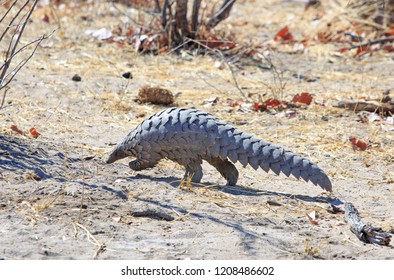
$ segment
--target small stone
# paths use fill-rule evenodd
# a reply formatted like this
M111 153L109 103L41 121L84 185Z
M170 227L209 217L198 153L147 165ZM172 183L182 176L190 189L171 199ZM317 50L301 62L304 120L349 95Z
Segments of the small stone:
M132 79L133 77L131 72L126 72L121 75L126 79Z
M76 74L72 77L72 80L76 82L80 82L82 79L80 75Z

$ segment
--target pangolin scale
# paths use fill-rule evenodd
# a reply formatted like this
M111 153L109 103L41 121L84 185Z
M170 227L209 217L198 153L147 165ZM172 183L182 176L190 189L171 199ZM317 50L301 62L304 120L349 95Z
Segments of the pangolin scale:
M107 163L112 163L120 159L131 156L137 158L128 164L131 169L137 171L154 167L162 158L167 158L180 164L186 168L185 178L190 177L192 182L200 182L203 175L201 163L205 160L217 169L226 180L228 185L236 185L239 174L233 163L240 162L245 168L248 164L256 170L260 167L267 172L271 170L278 176L281 172L287 176L293 175L297 179L301 178L307 182L310 181L328 191L332 190L331 181L321 168L311 162L307 159L275 145L270 142L260 139L240 130L224 121L219 120L210 114L196 109L180 108L169 108L153 115L146 119L127 135L122 142L118 143L108 158Z

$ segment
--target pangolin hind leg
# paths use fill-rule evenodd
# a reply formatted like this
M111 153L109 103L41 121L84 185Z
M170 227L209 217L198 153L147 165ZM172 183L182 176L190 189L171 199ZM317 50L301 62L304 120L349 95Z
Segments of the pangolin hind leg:
M216 157L208 160L207 159L208 163L215 167L223 177L227 180L227 184L233 186L235 186L237 182L239 175L239 173L237 169L233 163L226 159L224 160L218 157Z

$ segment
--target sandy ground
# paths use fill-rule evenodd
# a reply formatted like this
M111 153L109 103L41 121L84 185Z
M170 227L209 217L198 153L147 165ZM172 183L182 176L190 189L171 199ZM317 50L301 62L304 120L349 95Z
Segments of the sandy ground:
M33 59L18 75L7 95L6 106L0 110L0 259L320 259L394 259L394 248L361 243L350 231L342 215L328 213L328 202L343 207L343 201L350 201L358 208L364 220L389 232L394 230L394 132L384 120L362 124L357 113L336 108L331 105L341 99L379 98L384 91L393 89L394 62L389 53L379 52L360 60L348 56L336 57L329 55L337 46L311 46L310 51L295 54L287 51L275 52L275 63L284 73L283 79L287 84L282 98L289 100L294 94L304 91L313 92L315 100L325 100L326 107L316 104L298 110L294 117L289 118L281 114L234 109L226 104L226 97L243 103L241 95L228 68L218 69L212 57L188 57L169 55L140 55L130 46L104 42L84 33L87 29L114 28L127 20L123 12L134 12L123 8L122 12L104 3L84 6L68 11L39 7L34 16L26 40L51 31L56 24L54 14L62 27L39 48ZM245 130L309 158L321 166L333 180L334 192L330 195L309 183L239 166L240 178L237 187L229 187L212 167L204 165L204 176L201 186L180 185L183 169L170 161L163 161L154 169L134 173L128 168L126 159L111 165L104 164L108 151L145 117L165 107L134 102L138 89L145 85L160 86L179 94L176 105L203 109ZM260 1L243 1L223 27L233 31L244 30L241 40L253 35L255 41L265 41L286 23L297 33L301 33L295 22L303 12L303 4L298 2ZM264 84L274 86L272 73L252 66L243 66L236 76L241 89L253 99L259 93L270 97L271 93ZM347 140L350 135L367 141L371 146L365 151L353 151ZM37 139L13 133L9 128L13 123L24 131L34 126L41 134ZM218 104L207 107L202 98L219 97ZM294 78L294 73L317 78L314 83ZM311 224L305 214L316 211L318 225ZM126 81L121 75L124 71L132 71L134 78ZM45 12L50 15L50 24L40 20ZM79 74L83 80L77 83L71 79L74 74Z

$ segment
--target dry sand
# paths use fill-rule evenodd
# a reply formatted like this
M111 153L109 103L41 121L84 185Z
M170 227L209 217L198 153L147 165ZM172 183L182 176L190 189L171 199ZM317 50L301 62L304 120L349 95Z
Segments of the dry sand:
M311 46L309 52L294 54L284 51L275 53L275 62L279 70L285 70L283 79L287 84L282 98L289 100L296 93L307 91L314 94L315 100L325 100L326 106L313 104L304 109L297 109L297 113L292 119L279 114L234 109L226 104L226 97L242 102L242 97L228 68L218 69L212 57L188 57L169 55L139 55L131 46L105 42L85 34L85 30L105 27L111 30L128 18L106 3L83 5L79 9L51 11L47 6L37 8L26 39L35 38L44 31L49 33L56 24L55 13L62 27L39 48L34 57L18 75L7 95L5 107L0 110L0 259L320 259L394 259L394 248L361 243L350 231L342 215L327 213L328 201L341 207L344 201L350 201L358 208L365 221L390 232L394 227L394 132L391 125L382 121L361 124L356 113L330 106L338 100L364 97L379 98L383 92L393 88L394 62L389 53L377 52L359 61L350 56L336 57L329 55L338 46L328 45ZM147 116L164 107L134 103L139 88L145 85L160 86L181 94L176 99L178 105L203 109L245 130L309 158L320 165L332 179L335 191L329 195L310 183L240 167L240 179L237 187L229 187L212 167L204 165L204 176L201 186L180 185L184 170L172 162L163 161L154 169L134 173L127 167L127 159L108 166L104 162L112 146ZM229 20L221 27L235 31L243 30L241 41L253 35L256 42L263 42L287 23L299 35L307 22L300 20L304 4L295 2L284 4L278 1L241 1ZM243 92L255 98L257 93L272 97L264 83L274 87L272 72L245 65L235 76ZM371 146L365 151L353 151L347 140L350 135L368 142ZM9 128L13 124L24 130L35 127L41 135L37 139L13 133ZM294 73L318 78L315 83L293 78ZM219 96L219 103L207 107L201 99ZM318 225L311 224L305 214L316 211ZM127 71L133 72L133 80L122 79L121 74ZM45 13L50 15L50 25L40 19ZM80 74L82 82L72 81L73 74ZM133 11L121 8L125 13Z

